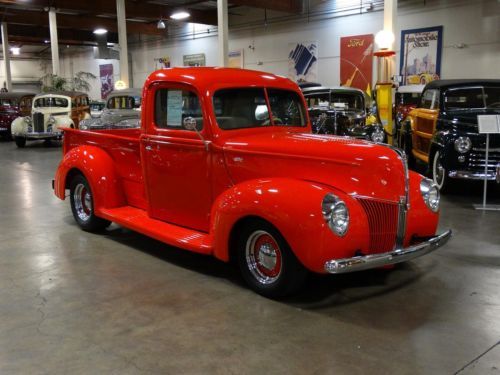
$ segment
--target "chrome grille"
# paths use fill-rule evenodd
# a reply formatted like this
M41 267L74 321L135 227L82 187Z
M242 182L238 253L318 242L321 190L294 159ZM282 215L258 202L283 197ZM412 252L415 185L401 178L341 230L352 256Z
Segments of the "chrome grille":
M357 198L364 210L367 216L370 232L370 238L369 253L377 253L390 251L394 249L396 242L398 232L400 212L400 203L384 202L367 198Z
M34 132L41 133L45 132L44 131L44 117L43 113L37 112L33 114L33 126Z
M472 171L483 172L485 168L486 164L486 155L485 151L480 151L474 148L469 155L468 169ZM500 165L500 150L496 151L496 150L492 151L490 150L488 154L488 173L495 173L497 165Z

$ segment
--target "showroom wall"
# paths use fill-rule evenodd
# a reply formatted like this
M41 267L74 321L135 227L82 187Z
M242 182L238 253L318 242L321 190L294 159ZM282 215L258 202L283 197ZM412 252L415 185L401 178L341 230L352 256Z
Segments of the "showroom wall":
M399 30L443 25L442 78L500 78L500 15L498 11L500 5L497 0L462 1L458 0L436 0L427 2L425 8L422 1L413 2L411 6L403 6L398 11L397 29L395 46L398 53L396 57L396 70L399 71ZM229 42L230 50L244 50L244 67L272 72L277 74L286 75L288 70L288 61L289 43L312 41L318 41L318 80L324 84L339 85L339 37L361 34L376 33L383 27L383 12L377 11L333 19L307 22L307 19L288 23L261 25L241 30L230 29ZM158 58L169 55L172 66L182 66L183 55L205 53L207 66L217 65L217 38L214 32L198 34L204 30L208 30L207 26L188 24L184 26L187 32L193 30L195 35L186 40L166 41L162 40L132 41L129 47L133 82L135 87L140 87L150 72L159 67ZM118 79L118 65L116 60L94 60L92 48L76 51L67 51L63 54L61 66L62 74L69 75L69 60L73 61L73 71L86 70L99 76L99 64L112 62L114 66L115 79ZM263 11L254 10L242 19L263 18ZM96 84L91 93L91 97L99 97L99 85ZM231 24L241 21L241 17L232 16Z
M28 90L33 90L37 91L39 88L36 84L39 79L52 70L50 60L46 59L22 58L16 58L11 60L11 73L15 91ZM0 62L0 86L3 87L5 81L4 70L4 61L3 58Z

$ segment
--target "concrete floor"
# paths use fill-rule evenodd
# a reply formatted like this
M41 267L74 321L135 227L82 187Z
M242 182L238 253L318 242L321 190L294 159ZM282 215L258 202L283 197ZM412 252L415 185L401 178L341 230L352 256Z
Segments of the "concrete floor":
M183 252L114 225L103 235L81 232L72 218L68 202L59 201L53 196L50 183L61 155L60 146L47 147L40 143L29 144L26 149L17 149L13 143L0 142L0 374L268 374L500 374L500 212L483 212L471 210L471 204L481 200L481 187L464 185L461 194L444 197L441 227L454 229L455 235L448 246L433 254L388 271L378 270L333 277L312 277L301 295L279 302L265 299L246 289L234 269L211 258ZM500 201L500 195L497 191L493 200Z

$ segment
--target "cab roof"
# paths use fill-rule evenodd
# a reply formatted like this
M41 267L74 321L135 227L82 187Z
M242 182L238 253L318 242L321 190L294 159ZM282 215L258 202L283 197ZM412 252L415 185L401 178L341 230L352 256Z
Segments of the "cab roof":
M451 79L449 80L438 80L432 81L425 86L425 89L445 89L464 86L500 86L500 79Z
M313 87L303 88L302 91L306 97L307 94L322 93L326 92L347 93L354 93L362 95L364 95L363 91L357 88L350 87L344 86L336 86L328 87L321 86L317 87Z
M220 88L239 87L272 87L300 91L297 84L287 78L269 73L251 70L235 68L211 67L175 67L156 71L151 74L146 82L147 88L151 83L161 81L168 81L188 84L193 86L200 90L216 90Z
M71 97L71 98L81 96L88 96L88 94L83 92L75 91L49 91L51 92L46 92L38 94L37 93L37 97L39 97L47 95L55 95Z
M118 90L114 90L108 94L107 99L118 96L141 96L142 92L142 90L138 88L127 88L129 89Z

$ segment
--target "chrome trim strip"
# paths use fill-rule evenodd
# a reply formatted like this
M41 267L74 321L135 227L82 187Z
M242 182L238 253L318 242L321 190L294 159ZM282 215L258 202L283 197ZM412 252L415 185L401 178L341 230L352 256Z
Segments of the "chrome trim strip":
M476 180L484 180L485 176L485 172L460 171L459 171L453 170L448 172L448 176L451 178L461 179ZM497 177L498 170L499 170L497 165L497 172L488 173L486 176L488 180L495 180Z
M394 250L390 252L340 259L327 261L324 265L324 270L328 273L337 274L352 272L375 268L407 261L429 253L436 250L443 245L450 239L452 232L449 230L439 235L435 236L424 242L406 248Z

